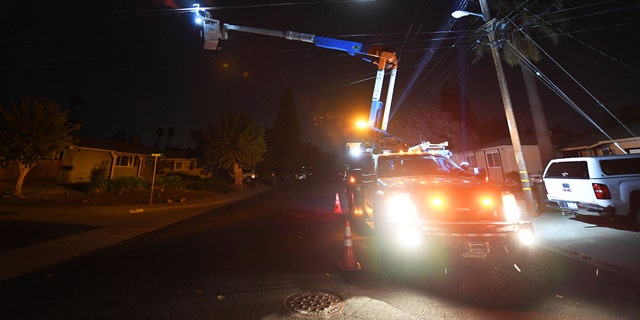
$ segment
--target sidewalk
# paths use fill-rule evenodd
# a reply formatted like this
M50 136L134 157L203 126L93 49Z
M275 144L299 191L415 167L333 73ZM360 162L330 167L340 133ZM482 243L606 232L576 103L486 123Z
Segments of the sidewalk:
M578 219L572 215L564 215L559 212L548 211L537 217L529 217L525 219L532 222L540 247L559 253L574 259L591 265L598 269L608 270L635 280L640 280L640 232L623 223L612 223L608 224L606 218L585 217Z
M78 207L4 207L0 208L0 220L39 222L82 225L96 227L96 229L27 246L8 251L0 252L0 282L57 264L80 255L94 251L158 229L203 213L215 208L259 194L271 188L267 186L260 186L253 188L247 188L243 192L233 193L223 199L208 199L198 200L181 203L145 205Z

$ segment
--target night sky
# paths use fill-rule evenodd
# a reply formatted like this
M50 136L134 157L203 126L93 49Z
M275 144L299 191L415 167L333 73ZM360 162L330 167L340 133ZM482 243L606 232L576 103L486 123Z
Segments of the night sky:
M195 37L189 13L179 8L190 8L193 1L61 1L23 0L5 4L0 16L2 49L0 53L1 103L35 94L43 94L55 98L63 107L74 106L72 116L84 125L78 135L107 138L120 131L141 136L143 145L154 146L156 128L175 129L172 146L192 147L188 131L202 128L210 121L215 122L223 112L245 112L262 125L272 125L284 87L289 86L293 93L307 141L326 148L339 147L345 133L334 128L345 127L358 117L368 117L376 67L360 58L303 43L265 36L231 32L219 51L204 51ZM459 85L471 103L470 108L483 121L505 118L493 62L489 56L476 58L468 42L459 39L470 34L475 17L452 19L449 14L458 8L480 13L478 1L469 1L465 8L456 1L427 0L325 1L255 1L201 1L200 6L209 7L213 17L224 23L278 30L291 30L358 42L368 45L379 44L397 49L400 60L392 113L418 107L435 108L440 101L439 91L448 83ZM545 39L535 39L549 54L538 67L589 114L597 119L605 114L594 98L608 108L640 107L640 5L638 1L614 1L563 1L568 24L563 30L560 44L555 46ZM561 125L576 130L589 127L588 122L544 85L539 84L550 127ZM519 127L532 126L520 70L505 65L509 87ZM583 86L576 86L566 72Z

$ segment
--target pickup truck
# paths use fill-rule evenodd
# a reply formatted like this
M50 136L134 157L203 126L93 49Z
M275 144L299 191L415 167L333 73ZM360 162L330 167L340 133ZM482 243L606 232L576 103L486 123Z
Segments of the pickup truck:
M468 173L446 156L426 152L406 153L388 153L373 155L372 175L362 181L363 197L363 212L362 217L375 232L384 264L396 261L395 257L414 259L419 258L439 266L466 266L470 265L511 266L518 268L516 263L524 263L535 237L532 223L520 219L520 211L514 195L481 177Z
M634 223L640 224L640 154L560 158L551 160L543 172L543 179L547 196L547 206L564 212L576 214L602 216L608 216L612 218L623 216L633 219Z

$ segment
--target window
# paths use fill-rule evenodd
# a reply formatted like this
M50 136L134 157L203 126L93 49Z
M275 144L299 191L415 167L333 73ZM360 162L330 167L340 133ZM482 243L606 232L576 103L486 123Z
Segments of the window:
M635 174L640 174L640 157L636 158L611 159L607 160L600 160L600 164L602 172L607 175L612 175Z
M174 164L174 170L188 170L190 165L190 162L188 161L175 161Z
M64 157L64 151L58 151L53 153L51 159L54 160L62 160Z
M125 167L131 167L137 164L137 158L131 155L121 155L117 157L116 162L116 166Z
M468 164L469 162L470 167L477 167L477 164L475 155L467 155L466 157L465 155L465 160Z
M545 174L544 178L589 178L588 167L586 161L566 161L562 162L557 162L551 163Z
M489 168L499 168L501 167L501 163L499 153L495 152L496 153L487 153L486 158L487 156L487 163Z

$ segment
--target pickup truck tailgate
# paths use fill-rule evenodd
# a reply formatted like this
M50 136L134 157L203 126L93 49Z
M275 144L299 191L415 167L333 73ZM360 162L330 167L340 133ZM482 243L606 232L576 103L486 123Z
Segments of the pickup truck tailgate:
M585 179L560 179L548 178L544 180L545 187L547 191L547 199L553 201L561 200L579 202L588 202L597 200L594 193L591 180Z

